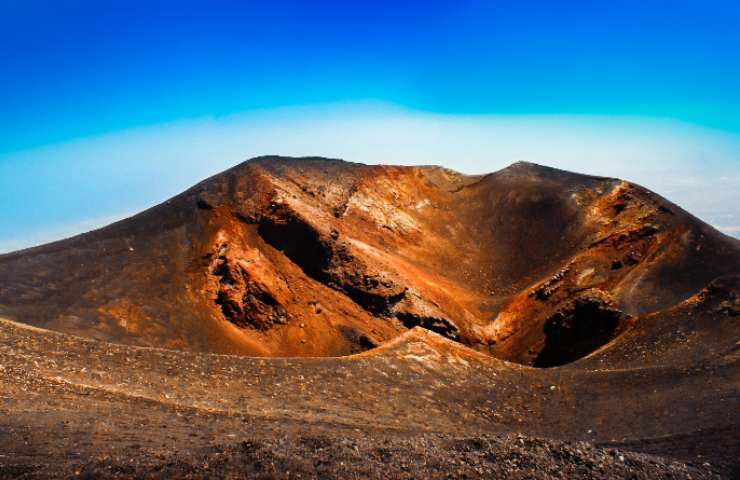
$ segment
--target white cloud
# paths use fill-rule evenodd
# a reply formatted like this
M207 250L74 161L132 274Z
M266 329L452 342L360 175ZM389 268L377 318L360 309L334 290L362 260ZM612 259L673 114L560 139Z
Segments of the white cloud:
M724 233L732 235L735 235L740 234L740 226L715 226L715 228L716 228Z
M17 239L6 239L0 240L0 253L10 252L55 241L97 229L133 215L133 213L125 213L127 214L111 215L97 218L85 219L75 222L62 224L39 229L35 230L27 235Z

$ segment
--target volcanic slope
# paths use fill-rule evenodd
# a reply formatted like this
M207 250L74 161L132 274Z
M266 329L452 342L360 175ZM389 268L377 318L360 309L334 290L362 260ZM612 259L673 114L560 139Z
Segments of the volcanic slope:
M335 160L263 157L239 165L142 214L78 237L0 257L0 317L0 363L0 477L115 476L305 478L689 478L738 477L740 452L740 244L656 195L627 181L579 175L521 162L485 176L466 176L437 167L364 166Z
M337 358L262 358L207 354L118 345L81 338L0 320L0 478L407 478L469 479L474 478L596 478L673 479L736 478L739 468L737 393L739 356L736 349L689 366L616 369L567 367L539 369L501 361L417 327L369 352ZM704 308L692 302L683 307L703 317Z
M61 332L119 343L194 351L265 356L340 356L370 349L418 325L498 358L541 367L559 366L589 355L639 324L643 318L662 312L693 296L718 277L740 274L740 242L723 235L657 195L629 182L576 174L522 162L491 174L471 177L438 167L370 166L320 158L259 157L236 166L147 211L93 232L44 246L0 256L0 316Z
M271 356L338 356L372 348L417 325L505 359L542 366L560 365L587 355L631 327L640 317L672 306L694 294L718 276L740 273L739 243L720 234L650 192L626 182L573 174L521 162L488 176L470 177L436 167L367 166L323 159L291 159L269 157L255 159L209 179L178 196L139 215L94 232L57 243L0 257L0 313L7 317L50 329L111 341L188 350Z

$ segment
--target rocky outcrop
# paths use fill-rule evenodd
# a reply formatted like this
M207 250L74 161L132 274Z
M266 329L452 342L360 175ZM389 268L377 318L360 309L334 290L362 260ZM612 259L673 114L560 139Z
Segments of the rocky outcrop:
M217 292L214 301L220 308L225 319L239 327L265 330L277 325L282 325L288 322L288 314L285 308L272 295L269 291L256 280L251 277L246 262L227 258L228 244L220 244L217 250L217 255L212 261L209 267L209 272L217 282Z

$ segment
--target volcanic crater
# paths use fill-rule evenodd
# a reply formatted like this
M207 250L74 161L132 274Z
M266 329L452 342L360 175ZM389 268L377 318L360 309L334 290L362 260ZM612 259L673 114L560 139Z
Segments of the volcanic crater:
M342 356L379 345L414 327L422 327L497 358L534 366L556 366L582 359L630 330L640 317L676 305L717 277L738 272L738 245L655 194L625 181L576 174L522 162L488 175L467 176L439 167L370 166L320 158L260 157L208 179L180 195L135 217L72 239L0 257L0 313L5 317L68 333L130 344L254 356Z
M447 432L464 425L468 432L517 432L567 440L588 440L686 459L699 452L731 468L739 450L734 430L740 425L731 405L738 406L740 244L651 191L624 180L583 175L523 162L486 175L464 175L441 167L366 165L324 158L257 157L197 184L180 195L135 216L77 237L0 256L0 316L13 321L2 328L6 339L3 362L30 373L23 357L46 362L39 346L63 336L71 349L128 349L135 371L149 372L148 347L163 348L172 362L186 361L216 372L227 357L232 366L224 376L234 383L244 375L269 376L273 385L291 385L280 400L262 384L249 387L249 403L276 402L306 422L312 411L347 426L370 411L389 426L406 414L409 428ZM223 401L238 410L243 403L214 383L207 390L176 390L167 400L183 408L220 408ZM116 385L84 372L68 378L58 371L51 377L76 385L100 385L110 395ZM135 381L137 395L161 401L154 370ZM361 384L374 388L350 405L338 400ZM425 407L439 413L434 421L416 418ZM621 415L629 411L634 425L626 432ZM182 386L194 381L183 372L173 373ZM26 345L13 344L13 335L30 336ZM406 396L399 388L431 388ZM380 403L393 397L393 416ZM711 443L723 445L723 452L711 453ZM321 399L333 407L314 407ZM391 366L398 383L388 380ZM310 377L322 388L307 385Z

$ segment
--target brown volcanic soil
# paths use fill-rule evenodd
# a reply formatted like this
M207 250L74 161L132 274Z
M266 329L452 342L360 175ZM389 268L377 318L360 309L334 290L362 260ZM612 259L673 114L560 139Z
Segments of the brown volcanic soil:
M0 321L0 471L7 476L101 475L214 476L241 475L332 477L571 477L703 478L715 472L737 475L740 319L740 244L649 191L621 180L591 177L520 162L490 175L470 177L437 167L364 166L335 160L264 157L241 164L146 212L103 229L49 245L0 256L0 316L49 331ZM675 458L695 465L676 464L647 454Z
M107 477L351 478L710 478L737 474L737 351L691 367L630 369L535 369L497 360L418 328L371 352L342 358L262 359L185 352L107 344L0 320L0 478Z

